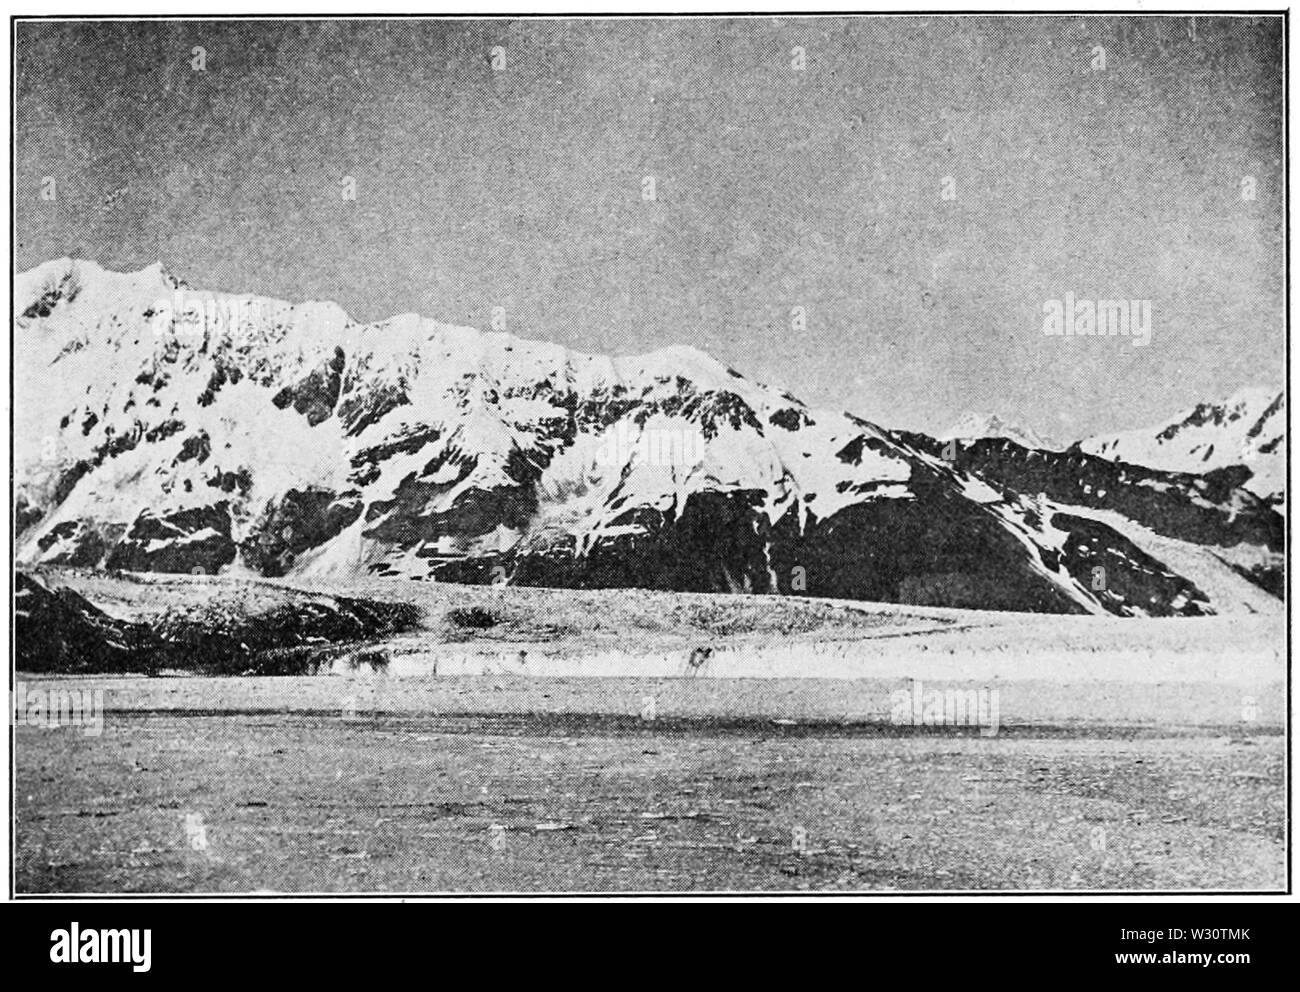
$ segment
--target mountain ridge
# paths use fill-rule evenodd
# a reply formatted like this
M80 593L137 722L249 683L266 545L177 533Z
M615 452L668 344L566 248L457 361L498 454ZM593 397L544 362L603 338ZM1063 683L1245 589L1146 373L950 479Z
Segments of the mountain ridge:
M1285 510L1286 461L1285 456L1286 420L1285 391L1264 386L1248 386L1221 400L1202 401L1152 425L1112 434L1098 434L1079 441L1080 450L1116 461L1173 471L1202 473L1230 466L1245 466L1251 470L1251 478L1244 484L1280 512Z
M937 435L938 440L977 440L985 438L1003 438L1014 441L1027 448L1058 451L1066 446L1052 439L1045 437L1029 426L1004 418L997 414L968 410L943 432Z
M1102 458L1034 450L1056 468L1044 475L1033 458L948 459L923 436L891 431L848 413L810 407L785 390L755 382L687 344L617 359L406 314L362 324L328 301L300 303L190 289L157 264L135 273L111 273L92 263L54 260L15 278L17 400L15 443L19 562L160 571L225 570L267 575L386 574L418 579L589 587L635 585L691 591L775 592L983 608L1155 615L1206 613L1250 599L1240 582L1266 589L1280 570L1281 519L1230 475L1206 483L1181 474L1129 474L1142 489L1120 528L1078 514L1054 496L1079 498L1078 477L1118 478ZM1158 538L1190 544L1182 555L1231 594L1213 596L1135 543L1150 540L1135 530L1165 513L1187 530ZM1245 562L1211 562L1204 549L1221 546ZM1090 511L1117 513L1113 496Z

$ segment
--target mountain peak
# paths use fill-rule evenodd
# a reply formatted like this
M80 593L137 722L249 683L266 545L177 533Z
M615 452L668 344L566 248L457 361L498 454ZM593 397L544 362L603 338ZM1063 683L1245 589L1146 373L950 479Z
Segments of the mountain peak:
M966 411L945 431L938 435L939 440L975 440L983 438L1005 438L1030 449L1047 450L1060 450L1063 446L1041 435L1032 429L1004 418L997 414L974 411Z

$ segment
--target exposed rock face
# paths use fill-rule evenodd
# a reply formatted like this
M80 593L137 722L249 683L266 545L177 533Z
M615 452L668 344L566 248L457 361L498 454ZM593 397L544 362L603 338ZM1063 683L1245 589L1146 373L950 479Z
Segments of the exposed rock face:
M108 568L137 571L188 572L199 574L214 574L234 560L236 551L231 535L231 523L227 502L223 500L212 504L179 510L160 517L148 509L142 510L128 530L108 553L104 563Z
M263 519L256 522L240 549L246 563L260 573L269 576L281 576L290 572L298 556L334 538L357 519L363 509L356 495L342 497L327 490L308 489L302 491L290 489L280 500L269 505Z
M15 631L16 669L23 672L118 672L150 670L148 660L154 637L145 627L123 622L110 617L78 594L68 589L52 590L26 574L18 573L15 579Z
M53 588L21 571L16 576L15 664L19 672L156 672L168 668L215 674L311 674L337 656L366 651L365 643L411 628L418 622L419 609L407 603L384 603L354 598L282 592L283 602L254 613L217 607L194 616L169 616L161 622L132 622L105 613L71 588Z
M1077 447L1061 453L1032 452L1008 441L986 440L956 446L953 464L990 482L1044 495L1056 503L1115 510L1158 533L1201 544L1232 545L1245 542L1281 552L1284 540L1284 522L1266 500L1243 488L1251 473L1242 467L1223 468L1202 475L1171 473L1110 461L1081 452ZM898 437L937 453L941 446L923 436L899 432Z
M615 360L406 315L363 326L331 304L300 304L183 290L158 267L127 275L79 262L75 297L44 295L70 263L52 262L16 279L19 560L141 570L302 576L371 573L422 579L591 587L634 586L683 590L775 592L994 609L1156 615L1209 613L1277 599L1282 560L1282 520L1270 503L1242 486L1252 475L1229 466L1201 475L1138 468L1081 452L1032 450L1005 438L945 443L888 429L836 411L810 409L789 393L756 383L689 347Z

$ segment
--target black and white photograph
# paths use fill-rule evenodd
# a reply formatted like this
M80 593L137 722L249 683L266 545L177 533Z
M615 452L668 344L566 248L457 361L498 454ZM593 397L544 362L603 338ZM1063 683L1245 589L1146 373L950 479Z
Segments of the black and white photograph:
M1290 892L1287 12L726 13L63 16L31 10L11 20L10 635L10 898L67 897L858 897L1286 894ZM52 940L51 961L78 961L81 921Z

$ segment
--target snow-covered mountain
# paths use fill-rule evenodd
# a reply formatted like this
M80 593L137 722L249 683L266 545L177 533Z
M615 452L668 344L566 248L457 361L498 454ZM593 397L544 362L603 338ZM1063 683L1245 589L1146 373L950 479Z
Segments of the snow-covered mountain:
M1279 609L1283 527L1279 515L1227 473L1191 477L1119 465L1079 452L1030 451L1004 438L965 444L951 462L936 439L888 430L843 412L810 408L788 392L752 381L689 346L615 359L406 315L363 325L331 303L297 303L191 289L156 266L124 275L63 258L15 277L15 506L19 561L158 571L223 571L300 577L378 573L416 579L584 587L773 592L995 609L1161 615Z
M1041 435L1029 427L1005 420L996 414L991 414L968 411L961 415L955 423L939 435L939 440L974 440L986 438L1003 438L1014 442L1026 448L1042 450L1061 450L1064 446Z
M1244 487L1269 501L1280 512L1284 512L1284 490L1286 483L1286 418L1285 395L1281 390L1258 387L1244 388L1221 402L1202 402L1163 423L1112 435L1099 435L1080 442L1082 451L1112 460L1176 472L1202 473L1227 467L1245 467L1251 474Z

